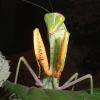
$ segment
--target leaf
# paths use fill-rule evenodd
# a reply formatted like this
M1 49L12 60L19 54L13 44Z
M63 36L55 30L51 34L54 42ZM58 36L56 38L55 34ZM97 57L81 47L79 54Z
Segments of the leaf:
M60 90L51 90L39 88L34 87L30 88L29 88L25 86L20 85L16 85L8 81L6 81L4 85L5 89L6 87L7 89L10 93L15 93L17 97L21 98L23 100L57 100L55 99L60 100L100 100L100 89L98 88L99 89L94 89L94 94L92 95L90 95L89 90L79 91L70 91L64 90L66 91L62 90L64 91ZM0 100L4 100L5 99L0 99Z
M10 70L9 72L10 66L9 65L9 61L5 59L5 58L2 54L0 51L0 88L3 84L8 78L10 74Z

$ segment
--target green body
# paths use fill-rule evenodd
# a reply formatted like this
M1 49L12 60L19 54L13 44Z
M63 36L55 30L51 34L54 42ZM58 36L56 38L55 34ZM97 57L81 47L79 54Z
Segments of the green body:
M48 30L48 34L50 46L50 67L53 71L54 70L56 62L57 62L57 59L60 51L61 43L64 37L64 33L67 32L69 36L70 34L67 30L65 24L64 25L65 18L62 14L58 13L47 13L46 15L45 13L44 19ZM67 47L66 50L67 52ZM66 58L66 53L65 56Z
M47 27L49 40L50 48L50 71L51 69L53 73L54 72L56 68L56 65L60 51L62 41L64 37L64 33L66 32L69 38L70 33L68 32L64 23L65 19L65 18L62 14L58 13L47 13L46 15L45 13L44 19ZM44 88L55 89L59 86L59 79L54 77L48 77L43 80L44 84ZM66 58L67 47L66 48L65 46L66 51L65 54L65 58ZM64 60L63 62L65 62L65 59ZM67 44L66 42L66 47L67 45Z

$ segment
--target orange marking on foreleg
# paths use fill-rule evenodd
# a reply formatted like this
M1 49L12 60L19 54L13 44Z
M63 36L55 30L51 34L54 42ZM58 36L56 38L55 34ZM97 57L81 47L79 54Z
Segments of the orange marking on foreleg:
M64 37L61 44L61 49L59 53L58 60L57 59L56 69L54 75L55 77L59 78L61 76L61 72L62 72L64 68L65 59L66 51L67 53L66 49L68 46L68 44L69 36L66 35L70 35L66 32L65 31Z
M33 31L34 37L33 36L34 40L34 43L33 41L34 45L34 49L36 58L39 63L43 69L46 75L47 74L49 76L53 75L52 74L52 72L50 71L47 57L46 52L42 39L38 28L37 28Z

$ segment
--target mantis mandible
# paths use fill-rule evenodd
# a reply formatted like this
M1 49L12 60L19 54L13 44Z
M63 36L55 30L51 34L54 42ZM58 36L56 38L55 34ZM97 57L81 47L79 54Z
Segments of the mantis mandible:
M75 84L80 82L86 79L89 79L90 81L90 93L93 94L93 80L91 74L88 74L82 77L78 78L78 73L76 73L70 77L68 81L66 82L61 86L59 86L59 82L61 75L62 72L64 68L64 65L67 51L69 38L70 34L67 29L64 23L65 19L65 17L61 14L56 12L54 13L46 13L44 17L45 22L47 27L49 40L50 46L50 64L48 61L46 52L45 47L43 43L43 41L41 37L40 32L38 28L35 28L33 31L33 42L35 55L37 63L40 69L42 68L45 74L45 77L41 80L40 80L31 67L23 56L19 58L19 61L17 67L15 79L14 83L17 84L17 80L20 67L21 62L22 62L26 65L27 69L28 69L35 80L36 81L36 85L40 86L42 88L47 89L51 89L62 90L67 88L71 86L74 86Z

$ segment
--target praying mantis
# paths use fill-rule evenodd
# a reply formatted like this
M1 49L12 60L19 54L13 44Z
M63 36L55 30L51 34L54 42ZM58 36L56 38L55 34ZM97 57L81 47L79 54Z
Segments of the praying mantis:
M17 84L18 75L20 67L20 66L22 62L26 65L26 67L29 71L36 82L36 85L40 87L41 88L45 89L58 90L63 90L71 86L73 87L75 84L80 82L86 79L89 79L90 81L90 93L92 96L93 92L93 82L92 75L90 74L88 74L82 77L78 78L78 73L76 73L69 78L67 82L66 82L61 86L59 86L59 81L61 76L62 70L63 72L65 60L68 47L69 38L70 34L67 29L64 23L65 19L65 18L62 14L55 12L51 13L46 13L44 16L44 21L45 21L48 32L48 36L50 45L50 64L47 57L46 51L42 38L40 34L40 32L38 28L35 28L33 31L33 41L34 51L37 63L39 67L39 75L41 74L40 71L42 69L44 71L45 77L41 80L35 73L31 67L28 63L27 61L23 56L19 58L18 64L17 67L15 79L14 84L18 85ZM9 70L8 72L10 73ZM8 78L9 74L7 77Z

